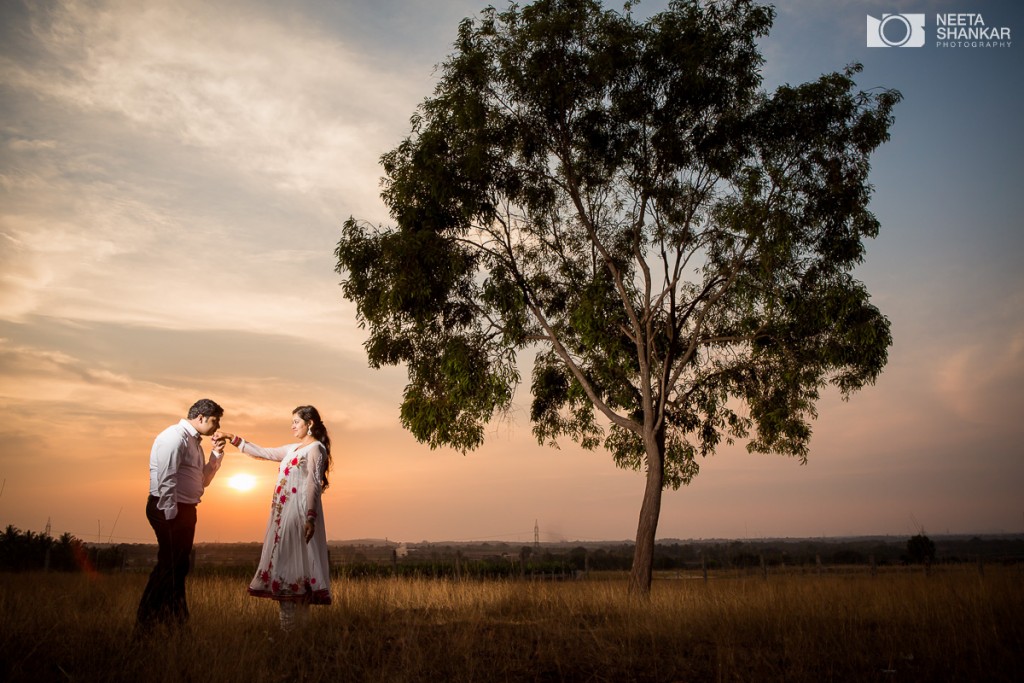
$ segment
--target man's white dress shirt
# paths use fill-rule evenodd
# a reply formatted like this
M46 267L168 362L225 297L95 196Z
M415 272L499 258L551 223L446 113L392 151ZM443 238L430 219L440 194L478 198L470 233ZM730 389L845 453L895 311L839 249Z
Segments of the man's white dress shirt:
M205 487L209 485L222 463L223 452L211 452L208 462L200 445L201 436L188 420L182 419L159 434L154 441L150 457L150 494L158 498L157 508L163 511L168 522L177 516L179 503L190 504L199 503Z

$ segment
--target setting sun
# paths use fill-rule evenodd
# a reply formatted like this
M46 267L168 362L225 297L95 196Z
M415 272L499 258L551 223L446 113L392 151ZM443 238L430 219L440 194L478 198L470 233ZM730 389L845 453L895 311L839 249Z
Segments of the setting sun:
M237 474L230 477L228 481L228 486L238 491L243 492L251 490L256 486L256 476L249 474Z

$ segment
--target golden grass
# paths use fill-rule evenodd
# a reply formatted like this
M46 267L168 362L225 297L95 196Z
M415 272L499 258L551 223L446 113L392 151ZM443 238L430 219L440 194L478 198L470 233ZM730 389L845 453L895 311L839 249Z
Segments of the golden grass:
M145 575L0 574L0 681L390 681L1014 681L1024 662L1024 594L1020 567L987 568L983 577L973 568L946 568L926 576L919 572L840 576L782 575L656 581L649 603L630 601L621 578L554 583L382 579L333 582L334 606L313 609L313 621L305 631L285 637L278 631L276 604L246 596L246 579L196 575L189 580L190 626L136 643L132 638L135 608L146 579Z

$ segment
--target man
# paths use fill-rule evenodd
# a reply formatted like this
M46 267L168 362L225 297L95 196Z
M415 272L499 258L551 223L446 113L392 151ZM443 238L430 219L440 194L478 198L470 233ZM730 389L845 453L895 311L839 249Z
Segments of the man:
M158 622L181 624L189 617L185 589L185 578L189 570L197 517L196 508L205 489L221 466L225 441L221 438L213 438L213 447L208 462L200 444L203 436L216 435L224 410L210 399L200 399L190 409L186 418L168 428L156 437L151 450L149 495L146 513L158 541L158 557L140 602L137 614L137 632L147 632Z

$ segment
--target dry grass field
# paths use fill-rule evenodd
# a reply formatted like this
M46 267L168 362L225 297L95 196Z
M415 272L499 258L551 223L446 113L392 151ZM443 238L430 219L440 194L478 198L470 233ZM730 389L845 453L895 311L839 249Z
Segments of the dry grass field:
M1018 567L938 567L927 577L921 570L839 574L714 575L706 582L698 578L659 578L647 603L629 601L621 576L601 576L574 582L464 581L399 579L335 580L333 606L314 609L309 629L283 637L276 627L276 604L246 596L246 578L196 575L190 581L191 622L187 628L135 643L132 638L133 614L146 579L145 574L0 574L0 681L205 681L249 683L259 681L797 681L1017 681L1024 670L1024 572Z

